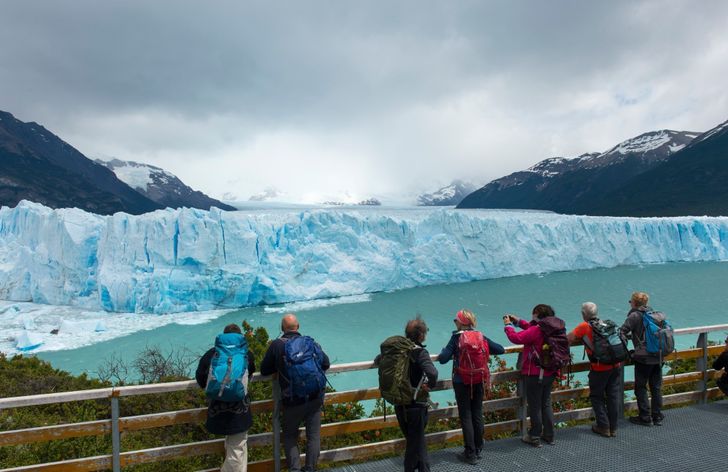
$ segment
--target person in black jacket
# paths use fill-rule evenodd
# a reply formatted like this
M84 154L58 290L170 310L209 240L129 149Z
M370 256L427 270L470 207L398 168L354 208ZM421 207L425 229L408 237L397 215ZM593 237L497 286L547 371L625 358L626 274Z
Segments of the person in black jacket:
M716 381L717 385L724 394L728 396L728 337L726 337L725 342L725 349L714 362L712 367L717 371L725 369L722 376Z
M247 471L247 432L252 424L252 417L250 409L250 400L247 392L248 382L255 370L255 363L252 353L248 350L247 359L247 376L244 380L246 392L246 398L239 402L227 402L213 400L209 401L206 424L206 429L213 434L225 435L225 459L220 472ZM215 353L214 346L204 354L200 360L196 372L196 380L199 386L204 389L207 385L209 371L212 359ZM229 324L224 329L224 333L237 333L242 334L239 326L235 324Z
M406 440L404 467L405 472L430 472L430 467L425 436L425 430L428 420L428 409L429 393L423 400L421 396L419 401L414 400L408 405L395 405L395 411L399 426ZM405 336L419 347L411 351L410 364L410 383L413 388L428 392L436 386L438 373L424 344L428 330L426 324L418 315L415 319L408 321L405 330ZM379 365L380 354L374 360L374 365Z
M287 375L285 347L288 341L301 336L299 332L299 322L294 314L287 314L282 318L281 325L282 336L272 341L261 363L261 374L265 376L277 374L278 382L283 395L281 400L282 408L282 433L285 453L290 472L304 471L311 472L315 471L320 451L320 434L321 414L324 398L324 389L308 395L305 399L284 394L291 391ZM306 466L301 470L300 455L297 443L301 423L305 423L306 435ZM328 356L321 350L322 357L320 367L322 371L329 370L330 364Z
M461 426L463 431L464 451L457 456L460 461L473 465L480 459L483 442L484 425L483 412L483 401L485 390L483 383L475 385L466 385L457 371L459 355L458 347L461 334L467 330L474 330L477 322L475 315L468 310L460 310L453 320L456 328L447 344L438 356L438 360L442 365L453 359L453 369L452 380ZM490 355L500 355L505 353L503 346L494 342L483 335L483 339L488 345Z

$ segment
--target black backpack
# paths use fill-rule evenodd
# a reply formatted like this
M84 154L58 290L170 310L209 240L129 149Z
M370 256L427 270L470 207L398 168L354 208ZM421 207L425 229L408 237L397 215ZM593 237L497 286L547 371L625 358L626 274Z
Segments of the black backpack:
M625 341L621 336L617 325L611 320L597 320L590 320L588 323L592 330L593 346L588 346L592 352L588 359L593 363L606 364L615 364L627 360L629 355ZM586 338L584 343L588 343L588 338Z
M559 371L564 367L570 364L571 360L570 354L570 350L565 327L565 322L561 319L554 316L549 316L536 321L542 332L544 339L544 344L541 357L537 355L536 362L542 370L554 370Z

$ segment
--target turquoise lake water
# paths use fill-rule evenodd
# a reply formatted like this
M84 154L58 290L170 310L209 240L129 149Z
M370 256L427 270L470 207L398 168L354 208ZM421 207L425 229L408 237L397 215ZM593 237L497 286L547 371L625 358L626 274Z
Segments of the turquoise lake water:
M272 337L279 335L280 318L287 310L302 306L310 308L297 310L302 332L316 338L335 364L373 359L378 352L379 343L390 335L402 333L407 320L420 313L430 328L426 343L429 351L435 355L447 342L453 328L452 320L457 309L470 308L478 317L478 328L495 341L505 345L509 344L503 332L501 317L507 312L529 317L533 305L544 303L551 304L570 330L580 321L580 306L583 301L593 301L599 305L601 318L611 318L621 324L628 310L628 299L633 291L640 290L650 293L652 307L666 312L674 328L728 323L726 284L728 280L728 262L712 263L679 263L552 273L418 288L389 293L377 293L363 297L364 301L315 307L316 304L249 308L233 311L208 323L197 325L171 325L72 350L38 353L39 357L50 361L55 367L78 373L86 371L93 375L102 359L114 354L130 361L145 346L158 345L164 349L184 347L194 352L203 353L226 324L246 320L255 326L264 326ZM331 376L330 381L337 390L376 386L376 372L366 371ZM696 335L676 337L679 348L695 345ZM440 366L440 377L449 379L451 366ZM727 333L712 333L708 339L722 342ZM574 348L575 359L581 359L581 348Z

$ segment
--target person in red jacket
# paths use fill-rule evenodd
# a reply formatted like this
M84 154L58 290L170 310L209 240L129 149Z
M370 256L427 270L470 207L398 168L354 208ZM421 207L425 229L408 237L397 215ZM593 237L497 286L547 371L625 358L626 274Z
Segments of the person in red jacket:
M535 447L541 447L541 440L550 445L554 444L554 418L551 401L551 392L554 381L558 372L553 370L541 370L536 359L543 357L544 336L541 329L537 324L536 320L556 315L553 308L544 304L538 304L532 311L532 321L528 322L509 313L503 317L505 334L512 343L524 345L520 360L521 372L523 377L528 411L531 421L531 426L527 433L522 437L522 441ZM517 333L516 326L523 330Z
M593 361L593 348L594 344L593 325L600 323L598 316L598 306L592 302L586 302L582 304L581 312L583 320L568 336L570 344L583 343L590 360L590 370L588 376L588 381L590 392L590 399L595 416L596 424L592 425L592 432L605 437L615 437L618 423L620 400L623 394L622 375L622 362L617 362L612 364Z

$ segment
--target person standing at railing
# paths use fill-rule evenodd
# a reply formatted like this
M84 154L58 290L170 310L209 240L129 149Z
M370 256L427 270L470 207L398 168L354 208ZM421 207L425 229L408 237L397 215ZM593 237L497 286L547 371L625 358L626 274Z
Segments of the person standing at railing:
M385 400L395 405L395 412L398 423L406 442L404 461L404 472L430 472L430 466L425 435L428 418L429 391L436 386L438 373L424 344L428 330L427 325L419 316L407 322L405 329L405 336L391 336L380 345L380 354L374 359L374 365L378 367L380 393Z
M724 394L728 396L728 337L726 337L725 342L725 349L714 362L712 367L717 371L724 370L722 376L716 381L717 385Z
M620 399L623 394L622 385L622 363L628 356L626 346L620 335L618 326L611 320L599 320L598 315L598 306L590 301L582 304L581 312L583 320L567 337L571 345L582 342L590 362L590 371L588 377L591 403L595 416L596 424L592 425L592 432L605 437L616 437L619 414Z
M214 358L227 355L231 366L237 362L235 355L245 352L244 360L247 364L241 379L229 379L233 382L240 381L243 385L243 399L230 401L217 400L208 396L209 405L207 413L206 428L211 434L225 435L225 458L220 472L245 472L247 468L248 457L247 452L247 433L252 424L252 415L250 409L250 400L247 391L248 382L255 370L255 365L252 353L247 350L247 344L239 326L235 324L229 324L224 329L223 334L216 339L216 346L207 351L200 360L196 372L196 380L199 386L204 389L208 388L208 383L212 384L215 373L211 368ZM228 343L233 341L233 345L221 346L219 340ZM223 366L223 373L226 369L224 361ZM244 351L240 349L244 345Z
M310 337L299 334L299 322L294 314L286 314L281 321L282 336L272 341L261 363L261 374L265 376L276 374L282 394L282 432L284 448L289 470L293 472L305 471L312 472L316 470L320 451L320 436L321 412L323 405L326 380L324 373L330 366L329 358L315 341ZM299 428L302 423L306 426L306 465L302 469L298 444Z
M512 343L524 345L520 360L528 412L531 422L531 426L527 433L523 435L522 441L534 447L541 447L541 440L550 445L554 444L554 417L551 400L552 387L559 370L547 367L552 362L546 362L555 354L546 352L545 346L551 347L546 342L546 337L539 322L559 327L562 332L564 328L563 321L555 317L554 310L549 305L539 304L532 311L532 321L528 322L509 313L503 317L505 334ZM568 342L563 331L563 339L568 352ZM515 326L519 327L522 331L516 333Z
M661 426L664 418L662 411L662 384L663 380L662 367L662 356L658 353L648 352L646 336L646 330L644 325L646 313L655 313L649 305L649 294L642 292L634 292L629 300L630 310L624 323L621 328L621 333L625 339L631 339L634 347L632 358L634 362L634 391L637 401L639 415L628 418L632 423L644 426ZM652 401L648 401L647 387L648 383Z
M506 353L503 346L487 338L480 332L475 330L477 322L475 315L467 309L458 311L453 321L456 329L452 334L448 343L442 350L438 357L438 361L442 364L453 361L452 381L458 409L458 413L463 433L464 451L457 456L460 461L474 465L481 459L481 452L483 444L484 422L483 415L483 401L489 378L488 361L491 354L498 355ZM474 351L469 346L475 347Z

